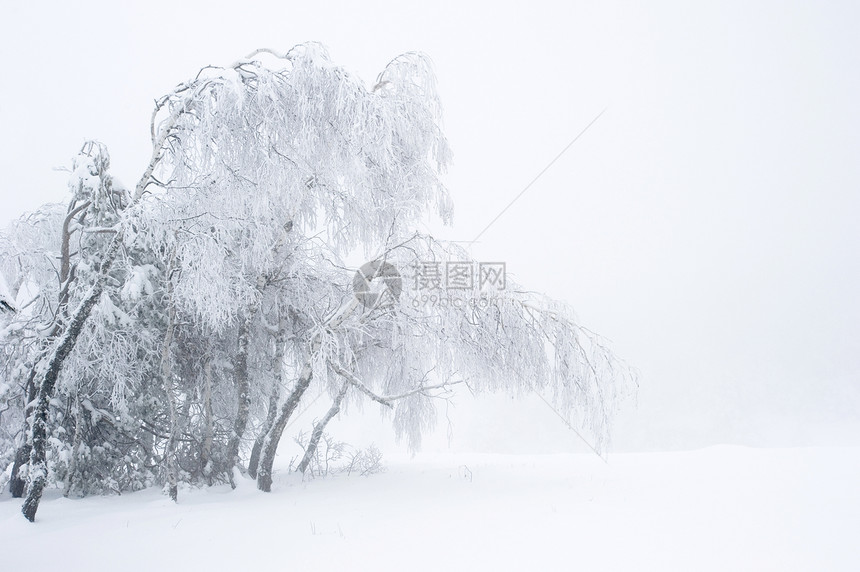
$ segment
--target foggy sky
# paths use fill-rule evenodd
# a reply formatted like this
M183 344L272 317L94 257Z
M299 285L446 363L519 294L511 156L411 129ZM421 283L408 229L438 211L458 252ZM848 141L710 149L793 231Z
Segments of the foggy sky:
M449 240L472 240L599 112L606 112L470 249L477 260L503 260L515 280L572 304L584 325L612 340L615 351L640 371L639 408L624 412L615 439L619 448L690 447L722 442L781 445L860 441L860 270L858 216L860 212L860 8L852 2L726 2L695 8L686 2L620 2L438 3L419 9L402 2L315 3L311 5L148 2L129 7L97 2L5 6L0 32L5 63L0 82L0 124L2 128L0 224L47 201L65 201L65 175L51 170L66 164L88 137L108 144L116 176L133 186L149 158L149 118L154 100L207 64L227 65L260 46L283 50L312 39L328 46L333 60L371 82L390 60L404 51L424 51L434 60L454 162L446 180L455 204L455 226L431 229ZM541 414L531 407L523 418ZM494 413L480 410L490 424Z

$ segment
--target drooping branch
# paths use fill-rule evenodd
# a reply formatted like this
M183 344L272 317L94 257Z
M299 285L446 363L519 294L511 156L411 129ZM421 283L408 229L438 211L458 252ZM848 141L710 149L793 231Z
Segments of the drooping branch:
M390 402L410 397L417 394L425 395L431 397L437 397L426 392L437 389L447 389L457 384L465 383L465 380L457 380L459 381L445 382L438 384L423 386L401 394L385 397L384 399Z
M330 360L329 364L336 373L344 378L349 383L372 400L389 408L393 407L389 399L378 395L373 392L363 383L351 373Z
M461 380L430 385L424 385L409 391L400 394L388 396L382 396L378 395L369 389L365 384L349 371L334 362L330 361L328 363L337 374L341 376L351 385L367 396L372 400L392 409L393 405L392 402L419 394L425 395L429 397L435 397L427 392L438 389L447 389L451 387L465 382L465 380Z

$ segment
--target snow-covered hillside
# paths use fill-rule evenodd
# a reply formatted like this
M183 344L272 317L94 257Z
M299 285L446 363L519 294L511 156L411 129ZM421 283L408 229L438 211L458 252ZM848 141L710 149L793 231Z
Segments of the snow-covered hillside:
M240 480L236 491L226 487L181 492L177 506L155 489L117 497L92 497L79 500L62 499L55 491L47 495L34 525L20 515L20 500L0 496L0 536L5 570L31 569L122 570L615 570L856 570L860 564L860 448L756 449L722 446L687 452L612 455L606 464L594 455L420 455L411 460L391 461L386 472L368 477L338 476L304 482L282 469L276 476L272 494L259 493L250 480Z

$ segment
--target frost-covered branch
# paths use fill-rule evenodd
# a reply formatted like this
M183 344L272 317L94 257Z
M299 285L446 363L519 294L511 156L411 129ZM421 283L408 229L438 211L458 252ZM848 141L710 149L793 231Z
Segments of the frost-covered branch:
M228 481L250 451L248 468L261 490L270 490L278 441L313 385L334 398L328 415L313 429L317 439L343 402L364 396L384 406L398 437L406 437L413 450L436 420L435 403L464 378L475 391L535 392L547 396L560 414L605 446L616 405L628 388L629 370L597 335L580 326L566 306L511 283L494 291L450 290L450 305L416 303L410 271L425 261L471 262L466 252L413 231L429 212L448 222L452 208L442 178L451 154L441 128L441 108L429 59L415 52L389 62L372 87L330 60L324 47L310 42L284 52L262 49L225 67L207 66L156 102L150 125L152 151L132 193L118 185L108 173L109 159L102 144L86 143L71 169L69 207L47 207L18 223L14 236L0 236L0 272L9 282L16 313L2 312L0 369L14 379L24 405L13 416L32 438L15 442L16 471L29 469L30 487L25 513L33 519L42 489L60 481L70 490L128 490L166 482L172 496L182 481L210 484ZM357 274L341 259L359 250L378 255Z
M429 385L422 385L412 390L396 395L380 396L372 391L354 375L339 365L330 361L329 364L336 373L344 378L347 382L372 400L389 408L393 408L393 402L419 394L427 396L432 396L429 392L438 389L449 389L450 387L466 382L462 380Z

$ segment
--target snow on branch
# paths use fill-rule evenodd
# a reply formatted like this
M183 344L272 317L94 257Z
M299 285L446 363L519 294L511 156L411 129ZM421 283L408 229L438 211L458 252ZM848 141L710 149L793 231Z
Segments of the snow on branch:
M366 317L361 329L352 333L356 337L342 345L363 349L352 356L356 364L355 372L375 395L410 395L422 383L416 379L416 372L433 370L439 378L465 377L470 379L470 388L476 391L538 392L549 397L558 411L574 425L589 435L599 449L608 443L610 425L620 400L635 389L635 376L627 365L616 357L603 339L578 324L572 312L566 305L524 289L509 279L506 288L488 293L474 289L448 290L446 304L422 303L415 290L406 290L388 311ZM385 259L401 270L405 283L422 261L436 260L470 261L468 254L455 246L441 243L427 236L416 236L385 253Z
M253 298L255 277L272 271L272 248L279 243L293 249L312 237L320 237L333 252L345 252L359 246L374 248L394 233L402 236L431 207L446 221L450 213L450 202L440 176L451 156L440 126L440 109L430 62L416 53L396 58L382 73L386 89L368 90L361 80L331 62L321 45L310 43L296 46L284 55L261 49L228 68L209 67L158 102L156 113L170 112L158 129L153 119L154 156L136 191L143 199L130 215L135 225L126 240L153 249L175 250L181 273L175 288L177 303L208 317L214 327L234 318L231 311L218 311L232 300ZM269 66L255 58L265 53L276 56ZM162 183L143 196L143 189L154 180ZM284 229L286 223L291 225L285 241Z
M389 408L393 407L392 403L398 400L403 399L419 394L431 397L436 397L429 392L439 389L449 389L450 387L466 382L464 380L428 385L423 384L412 390L397 395L383 396L378 395L372 391L354 375L336 363L330 362L328 363L336 373L348 381L351 385L374 401L383 405Z

